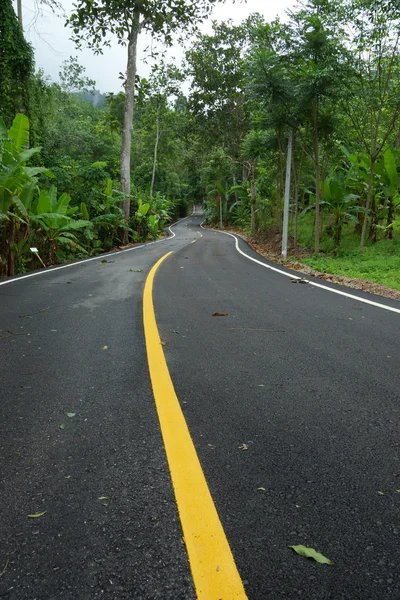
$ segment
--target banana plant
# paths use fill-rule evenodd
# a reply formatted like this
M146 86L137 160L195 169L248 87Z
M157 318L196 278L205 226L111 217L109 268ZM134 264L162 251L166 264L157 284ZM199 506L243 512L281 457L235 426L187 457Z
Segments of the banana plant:
M137 222L137 233L140 239L141 231L141 225L146 216L149 211L150 207L150 203L143 203L143 201L139 196L138 201L138 207L136 211L135 215Z
M39 244L42 248L42 253L50 264L54 264L58 261L58 257L57 253L60 247L68 247L73 248L83 253L87 253L85 249L80 243L76 233L92 226L90 220L80 219L75 219L71 216L78 210L69 206L71 199L69 195L64 193L57 199L57 189L53 186L48 190L41 190L39 196L32 206L32 210L30 214L30 221L35 234L39 240Z
M32 156L40 151L39 147L29 149L29 121L25 114L17 114L11 127L8 131L4 123L0 118L0 222L4 223L3 237L0 247L0 274L13 275L15 266L15 251L19 248L26 248L26 244L19 244L21 225L25 236L29 226L25 219L27 212L23 209L24 203L32 199L36 182L35 177L42 173L52 176L49 170L42 167L29 167L25 164Z
M342 169L335 171L325 180L324 187L324 200L319 202L321 209L326 209L333 217L330 227L333 233L335 247L339 246L341 238L343 226L349 222L358 223L357 214L365 209L357 204L360 195L348 192L349 185L351 182L348 178L348 174ZM311 210L315 209L315 194L310 194L311 204L303 210L301 214L305 214Z
M393 230L394 214L396 209L400 203L399 191L400 187L400 176L397 170L397 155L388 147L381 158L376 164L375 173L380 177L382 190L385 200L385 204L384 208L387 208L387 217L386 226L377 226L385 230L385 236L392 240L393 234Z

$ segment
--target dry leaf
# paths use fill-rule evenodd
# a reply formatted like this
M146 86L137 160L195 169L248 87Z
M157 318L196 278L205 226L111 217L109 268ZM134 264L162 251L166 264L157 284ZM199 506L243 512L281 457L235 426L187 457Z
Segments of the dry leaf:
M264 487L261 487L257 488L257 490L262 491L266 491Z
M167 342L165 341L160 341L160 343L162 346L166 346L167 344Z
M238 448L244 451L247 450L248 450L248 445L244 443L241 443L243 444L238 447Z
M104 350L108 349L108 346L106 345L104 345L102 349Z
M102 500L107 500L110 498L106 496L102 496L97 499Z
M228 316L228 313L224 312L216 312L211 315L213 316Z

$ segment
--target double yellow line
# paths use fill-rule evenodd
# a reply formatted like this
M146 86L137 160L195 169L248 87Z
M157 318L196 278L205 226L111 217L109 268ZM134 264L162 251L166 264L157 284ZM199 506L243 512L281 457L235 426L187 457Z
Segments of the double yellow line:
M152 295L154 276L159 266L172 252L168 252L154 265L147 278L144 291L143 305L145 337L150 376L165 448L191 569L198 600L243 600L247 598L244 588L204 475L169 373L160 339L154 312Z

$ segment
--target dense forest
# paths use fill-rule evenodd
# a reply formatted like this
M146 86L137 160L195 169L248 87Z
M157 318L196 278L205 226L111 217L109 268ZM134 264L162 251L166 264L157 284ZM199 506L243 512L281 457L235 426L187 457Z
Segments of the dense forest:
M10 0L4 0L0 9L0 275L11 275L40 267L39 258L29 250L35 246L44 265L95 254L119 245L160 236L168 222L186 214L191 204L203 204L207 221L216 226L234 228L256 239L281 236L286 173L290 165L289 254L295 256L298 248L310 250L302 260L320 269L367 278L400 289L400 237L398 216L400 175L400 7L391 0L306 0L289 12L287 20L267 22L260 14L252 14L240 25L213 22L212 34L195 33L194 26L209 14L213 1L161 0L90 2L79 0L70 19L71 32L78 46L84 38L97 53L109 33L126 42L128 62L124 92L102 95L74 56L64 62L58 82L50 81L42 71L35 71L33 53ZM161 43L171 45L174 33L187 38L184 64L175 66L159 59L145 80L136 66L137 38L145 28Z

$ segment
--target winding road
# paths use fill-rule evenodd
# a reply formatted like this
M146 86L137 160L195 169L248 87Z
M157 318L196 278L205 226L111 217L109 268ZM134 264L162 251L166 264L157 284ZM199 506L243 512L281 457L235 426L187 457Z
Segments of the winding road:
M400 600L400 482L399 303L314 279L300 284L297 274L264 260L239 239L201 227L202 216L194 214L173 226L169 239L0 282L0 597L9 600L232 600L236 599L263 600ZM294 544L313 548L334 562L332 566L303 558L291 549Z

